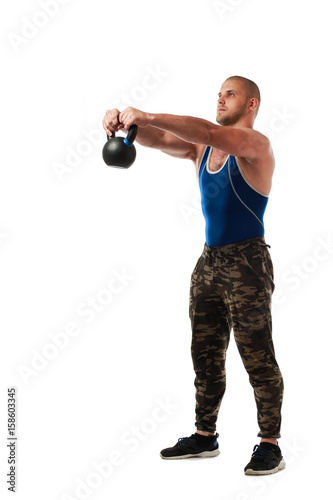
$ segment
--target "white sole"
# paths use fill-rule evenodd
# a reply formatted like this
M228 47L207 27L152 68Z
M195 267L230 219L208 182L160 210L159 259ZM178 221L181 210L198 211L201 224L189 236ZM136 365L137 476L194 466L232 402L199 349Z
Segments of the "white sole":
M209 451L202 452L197 454L189 454L181 456L169 457L165 457L160 454L160 455L162 459L173 460L178 459L197 458L205 458L214 457L220 454L220 452L218 448L217 450Z
M284 460L282 459L279 465L273 469L264 471L257 471L250 469L249 469L246 471L245 472L246 475L266 475L275 473L285 468L286 464Z

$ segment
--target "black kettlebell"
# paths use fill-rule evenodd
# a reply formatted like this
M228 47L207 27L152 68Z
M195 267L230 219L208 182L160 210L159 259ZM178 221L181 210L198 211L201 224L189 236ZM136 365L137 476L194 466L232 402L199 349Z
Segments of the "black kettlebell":
M104 146L102 153L104 161L108 166L119 168L128 168L132 165L135 160L136 156L136 150L133 144L137 134L137 125L131 125L126 138L122 137L116 137L113 131L111 137L107 134L107 138L108 140Z

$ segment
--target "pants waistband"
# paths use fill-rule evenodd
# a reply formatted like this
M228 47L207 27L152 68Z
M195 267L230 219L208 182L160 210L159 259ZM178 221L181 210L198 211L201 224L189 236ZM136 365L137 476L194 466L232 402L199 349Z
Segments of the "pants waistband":
M255 237L247 239L237 242L225 245L219 246L211 246L210 244L208 247L205 241L203 253L207 255L215 254L226 255L231 255L250 247L255 248L259 246L271 247L266 242L264 236Z

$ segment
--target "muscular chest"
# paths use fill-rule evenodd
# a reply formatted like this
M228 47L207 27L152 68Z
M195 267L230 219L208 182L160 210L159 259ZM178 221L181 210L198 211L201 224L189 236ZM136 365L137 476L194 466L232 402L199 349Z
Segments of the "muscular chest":
M208 168L212 171L216 171L220 169L225 162L229 155L227 153L217 150L213 149L210 154Z

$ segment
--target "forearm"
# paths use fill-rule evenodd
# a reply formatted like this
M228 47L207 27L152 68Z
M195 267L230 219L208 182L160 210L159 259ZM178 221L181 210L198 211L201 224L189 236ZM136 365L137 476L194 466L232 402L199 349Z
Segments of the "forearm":
M154 114L148 113L148 122L150 126L170 132L179 138L187 142L195 144L202 144L209 145L210 129L217 126L206 120L189 116L183 116L167 114Z
M165 153L177 158L196 160L196 153L197 153L195 145L181 139L170 132L148 125L141 127L138 124L138 129L136 137L136 141L140 144L146 147L157 149ZM123 129L124 133L127 130Z
M140 127L139 125L136 137L136 142L146 147L154 148L156 144L158 144L163 137L165 132L164 131L159 129L152 126ZM128 131L122 130L126 133Z

